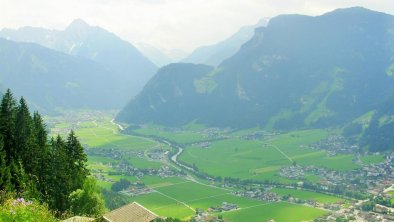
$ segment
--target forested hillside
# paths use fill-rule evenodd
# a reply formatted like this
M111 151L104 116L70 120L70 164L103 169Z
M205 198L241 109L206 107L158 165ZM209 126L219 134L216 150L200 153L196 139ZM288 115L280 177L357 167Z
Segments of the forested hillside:
M14 98L10 90L7 90L1 101L0 108L0 189L2 192L0 196L0 201L2 204L10 197L23 197L26 199L35 200L47 204L49 208L59 217L65 214L77 214L96 215L101 213L104 208L103 202L96 188L94 179L88 178L89 172L86 165L87 158L83 148L72 130L65 140L59 136L48 140L48 134L44 123L39 113L35 112L31 114L24 98L21 98L18 103ZM5 218L1 218L2 214L0 214L0 220Z

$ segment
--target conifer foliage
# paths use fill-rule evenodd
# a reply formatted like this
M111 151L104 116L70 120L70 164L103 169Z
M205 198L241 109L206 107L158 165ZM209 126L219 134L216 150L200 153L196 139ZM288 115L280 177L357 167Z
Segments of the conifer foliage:
M68 211L71 207L69 197L72 192L83 188L84 183L89 173L86 165L87 157L80 143L72 130L65 141L59 136L48 141L48 134L42 118L37 112L31 115L26 101L22 97L17 104L10 90L7 90L1 101L0 108L0 191L8 193L16 193L20 196L40 200L38 201L46 202L51 209L61 213Z

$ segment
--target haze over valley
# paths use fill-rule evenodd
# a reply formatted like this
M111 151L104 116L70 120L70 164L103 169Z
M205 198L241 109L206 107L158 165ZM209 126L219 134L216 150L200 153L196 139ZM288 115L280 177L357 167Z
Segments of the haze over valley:
M305 1L299 2L245 1L190 1L188 5L180 1L87 1L82 3L59 1L57 11L45 10L31 3L25 3L28 13L15 2L0 0L0 9L0 64L0 221L74 221L209 222L394 221L394 6L388 1ZM43 5L54 6L51 2L40 0Z

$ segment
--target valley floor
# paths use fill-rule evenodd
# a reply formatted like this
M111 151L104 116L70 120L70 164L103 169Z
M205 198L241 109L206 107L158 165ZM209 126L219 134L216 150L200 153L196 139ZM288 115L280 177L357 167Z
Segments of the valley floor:
M124 126L113 122L114 113L94 111L66 112L63 116L45 118L53 135L67 133L70 129L74 130L86 148L89 156L89 167L102 188L110 192L112 185L121 179L126 179L132 183L128 188L115 194L128 201L136 201L161 216L188 219L193 217L203 220L211 216L220 216L235 222L242 221L257 222L271 220L288 222L295 221L306 221L329 215L340 209L344 209L344 214L337 217L359 214L354 209L359 202L354 199L367 198L373 191L367 186L373 182L365 173L375 172L379 179L383 165L388 162L381 155L370 155L364 156L354 155L351 149L341 138L336 130L308 130L288 132L275 132L258 129L238 130L206 128L196 124L191 124L181 128L166 128L158 126L145 126L131 130ZM341 186L348 188L350 193L336 191L332 188ZM377 192L388 187L382 183L382 187L374 186ZM350 214L346 209L353 209ZM357 180L359 184L351 184ZM391 183L385 178L386 184Z

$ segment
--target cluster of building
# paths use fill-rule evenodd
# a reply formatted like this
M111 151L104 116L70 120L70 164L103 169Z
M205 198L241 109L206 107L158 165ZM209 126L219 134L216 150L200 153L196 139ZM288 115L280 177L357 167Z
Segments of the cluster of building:
M364 211L360 210L360 205L364 201L361 201L356 204L347 208L340 208L339 210L333 211L328 215L326 215L315 220L317 222L335 222L340 221L375 222L390 222L394 221L394 215L391 210L393 208L388 208L380 205L376 205L372 211Z
M157 161L165 161L167 160L169 151L161 148L157 148L148 151L147 156L150 159L148 160Z
M305 174L303 167L296 165L290 165L292 166L288 166L282 167L279 171L279 175L286 178L291 179L299 180L304 178Z
M359 146L355 144L349 144L348 140L344 137L340 135L329 135L327 138L315 143L310 144L308 147L315 150L322 150L322 149L327 151L329 156L334 156L338 154L351 154L356 152L359 148Z
M90 156L98 156L105 157L117 160L121 160L125 158L126 157L130 157L145 158L145 156L144 151L128 151L115 148L96 148L92 149L87 149L85 152Z
M253 189L242 191L234 191L233 193L234 195L248 198L260 200L268 202L276 202L281 200L281 198L277 193L271 192L267 189L267 190L259 188L251 188Z
M208 208L208 212L222 212L235 210L239 208L237 204L234 204L226 202L222 202L221 206L210 206L212 207Z
M141 178L147 175L152 176L158 176L163 178L179 176L180 177L185 175L180 171L177 171L167 166L161 166L161 167L157 169L151 168L143 169L137 168L133 166L126 161L123 161L120 163L112 166L115 171L115 174L131 176L136 176L137 178Z
M132 186L127 189L119 192L124 195L132 197L141 195L148 194L154 192L154 190L148 187L144 186L140 187L141 186Z
M193 217L191 221L196 222L228 222L228 221L220 217L211 215L211 214L201 209L196 209L196 213Z
M203 141L205 142L201 142L193 144L193 146L199 147L202 148L209 148L211 146L211 142L207 141Z

